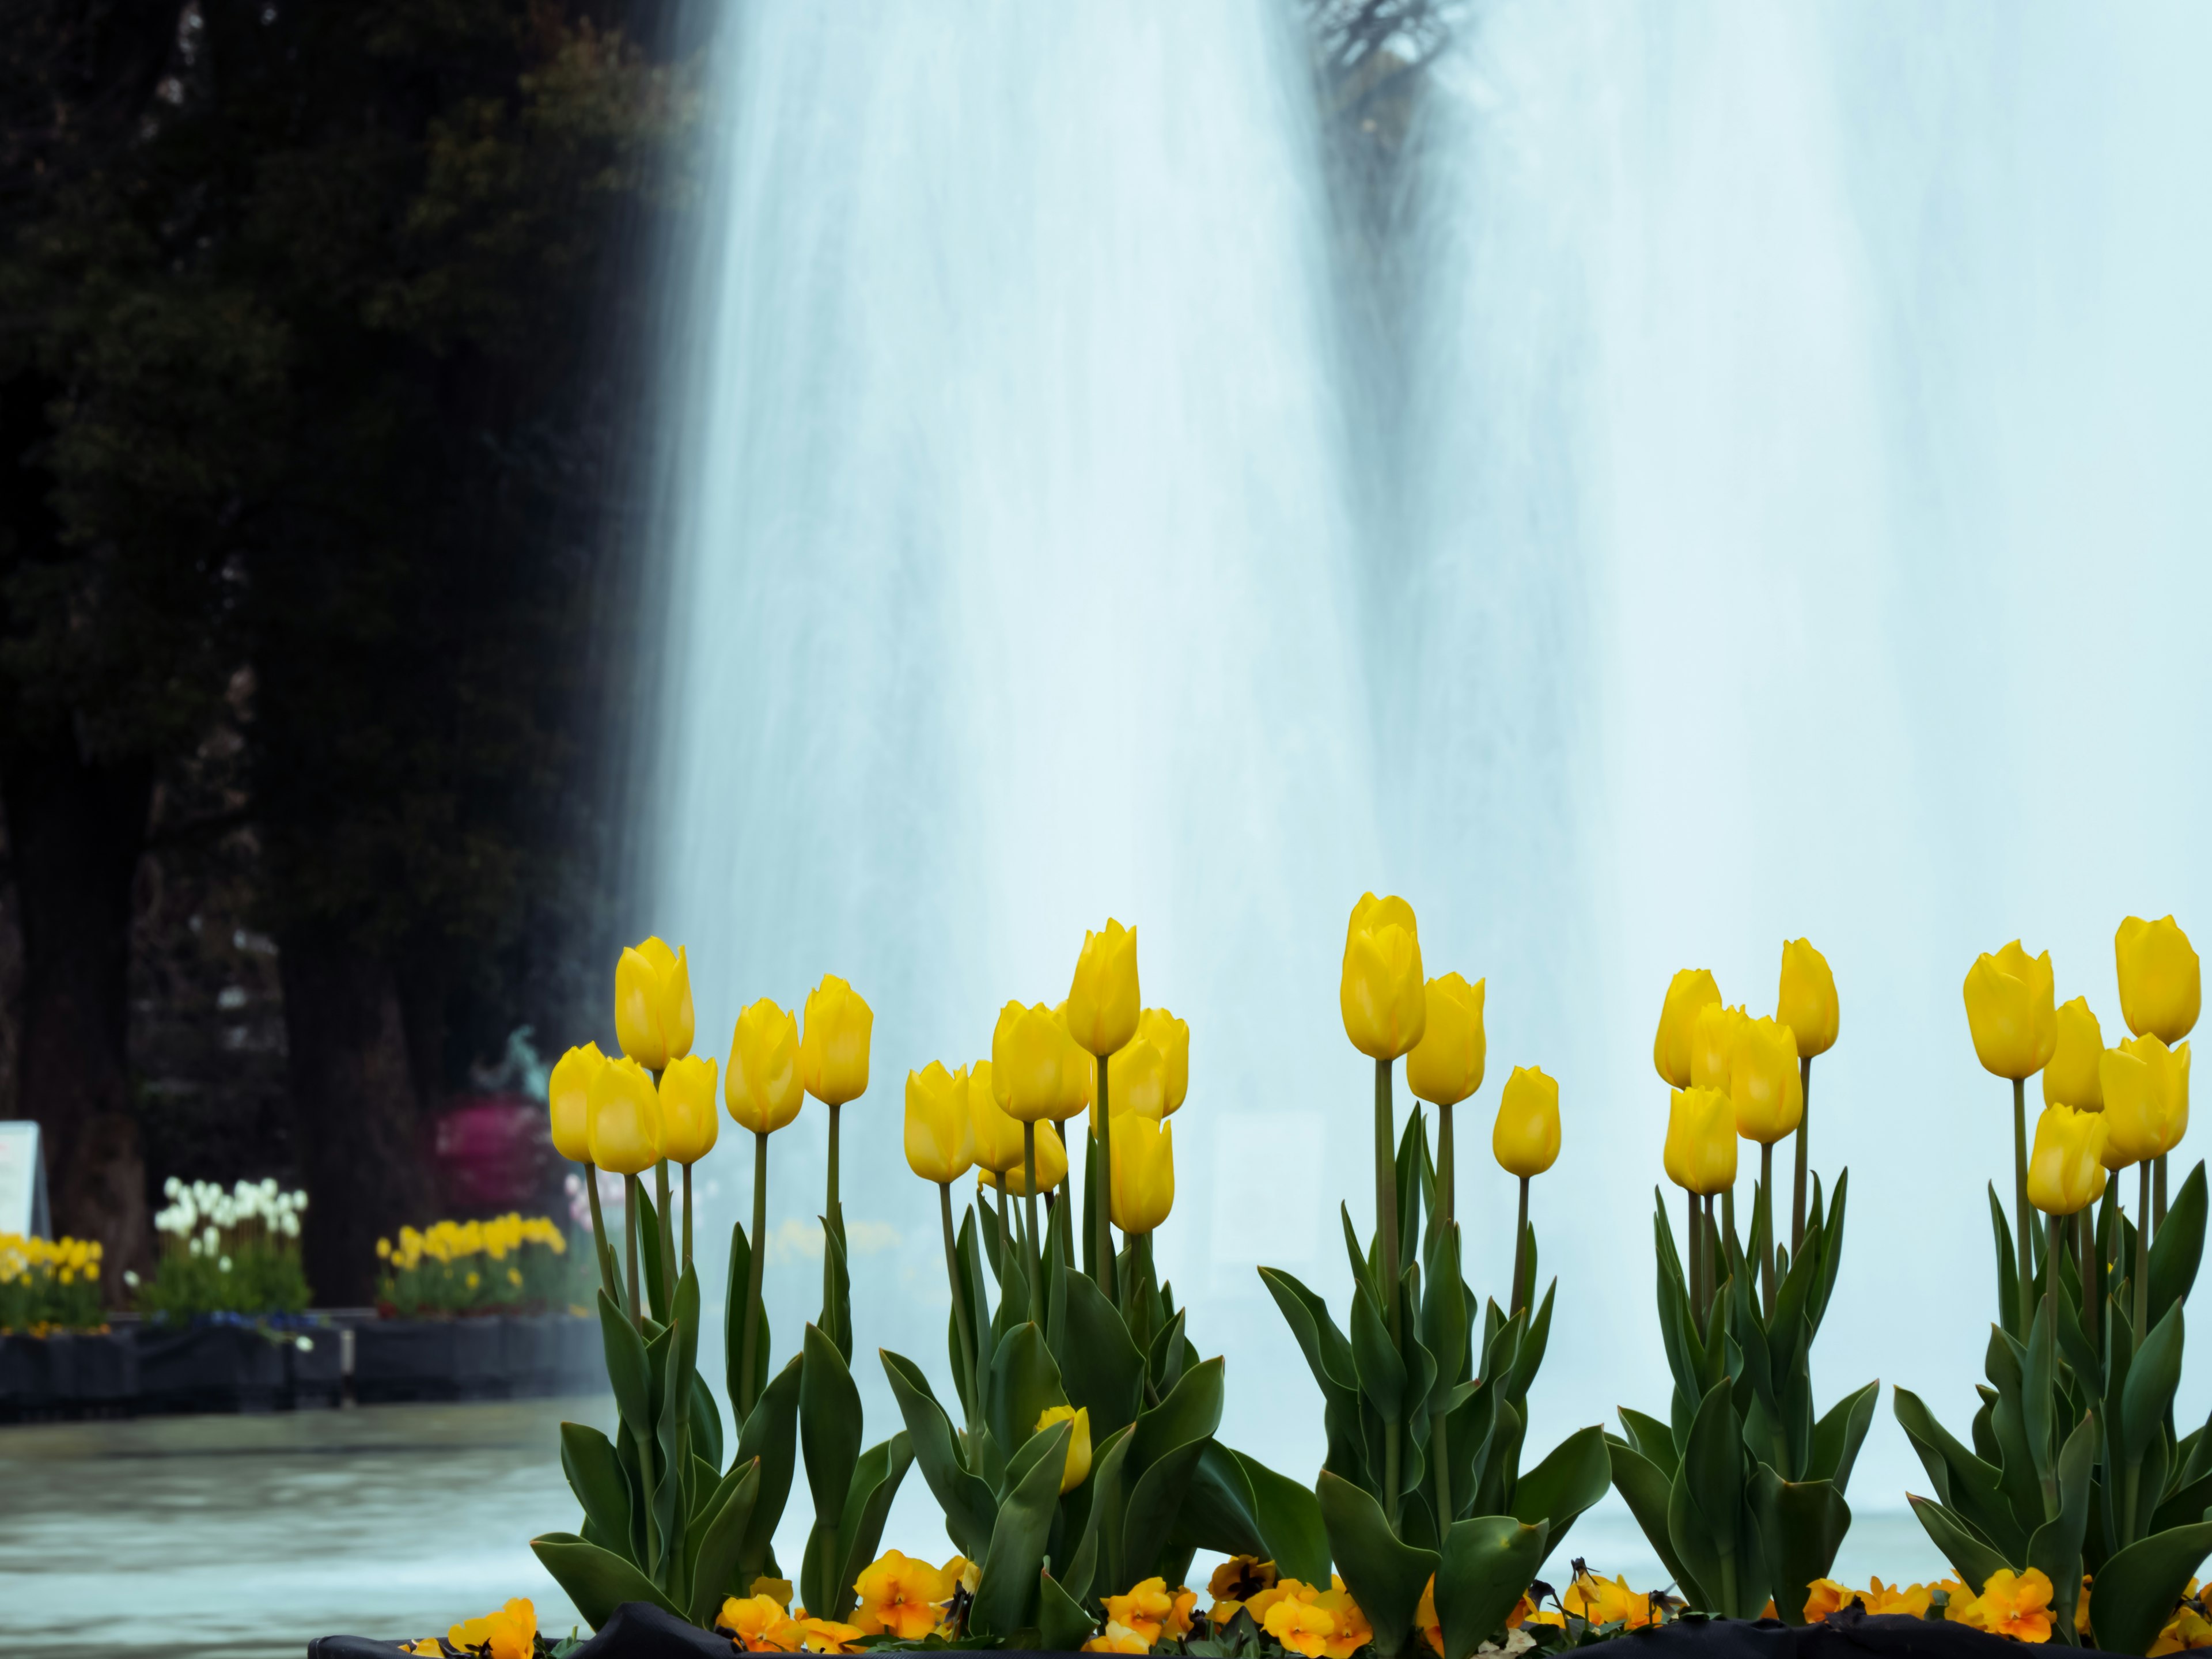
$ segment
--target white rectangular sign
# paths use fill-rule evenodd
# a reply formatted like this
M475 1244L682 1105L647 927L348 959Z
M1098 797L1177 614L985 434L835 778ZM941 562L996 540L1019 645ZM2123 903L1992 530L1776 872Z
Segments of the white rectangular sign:
M34 1237L49 1237L46 1183L39 1124L33 1121L0 1121L0 1234Z

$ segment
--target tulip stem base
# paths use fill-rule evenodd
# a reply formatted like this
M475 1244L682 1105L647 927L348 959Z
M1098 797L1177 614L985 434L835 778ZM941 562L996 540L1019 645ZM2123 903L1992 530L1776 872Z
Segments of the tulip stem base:
M1801 1057L1801 1077L1802 1115L1795 1136L1790 1259L1793 1264L1802 1252L1807 1212L1807 1193L1808 1185L1810 1079L1813 1055Z
M1687 1255L1686 1265L1688 1279L1686 1286L1692 1309L1698 1321L1700 1333L1703 1328L1703 1220L1701 1200L1697 1194L1686 1189L1686 1242Z
M1376 1060L1374 1125L1376 1191L1376 1218L1383 1281L1376 1287L1385 1322L1395 1346L1401 1337L1397 1290L1400 1273L1395 1152L1395 1118L1392 1097L1392 1060Z
M1109 1056L1102 1054L1096 1057L1096 1100L1095 1113L1101 1190L1095 1208L1093 1226L1098 1287L1110 1304L1115 1299L1115 1264L1110 1212L1113 1175L1111 1152L1111 1117Z
M2164 1228L2167 1210L2167 1153L2160 1153L2155 1161L2154 1182L2153 1215L2154 1233Z
M1437 1176L1439 1206L1444 1224L1450 1225L1455 1222L1455 1151L1453 1105L1448 1103L1438 1106Z
M1767 1318L1772 1318L1776 1295L1776 1244L1772 1218L1777 1209L1773 1199L1773 1148L1771 1143L1761 1143L1760 1165L1759 1211L1765 1218L1765 1236L1760 1242L1761 1301Z
M975 1343L960 1273L953 1224L949 1182L939 1182L941 1229L952 1302L967 1386L961 1391L968 1405L971 1449L974 1442L975 1411L980 1401L981 1357Z
M2061 1255L2061 1218L2054 1213L2046 1217L2044 1354L2044 1375L2055 1399L2057 1373L2057 1295ZM2058 1433L2054 1426L2052 1444L2048 1447L2041 1483L2045 1522L2056 1519L2059 1513L2059 1492L2056 1475ZM2059 1419L2057 1411L2046 1412L2046 1417L2055 1426Z
M1027 1269L1030 1297L1030 1317L1042 1330L1045 1326L1041 1248L1036 1207L1036 1122L1024 1120L1024 1127Z
M2033 1312L2033 1231L2027 1197L2027 1146L2025 1104L2025 1079L2013 1079L2015 1152L2015 1205L2019 1287L2018 1334L2025 1340L2032 1327Z
M686 1164L682 1166L682 1206L681 1266L687 1270L690 1267L693 1255L692 1181L692 1165Z
M827 1215L842 1224L840 1201L840 1103L828 1103L829 1124L827 1150Z
M611 1301L620 1296L612 1247L606 1236L596 1165L587 1159L583 1166L592 1229L594 1250L600 1268L602 1285Z
M1528 1231L1528 1201L1530 1177L1524 1176L1519 1177L1519 1193L1509 1316L1517 1315L1529 1304L1529 1287L1523 1283L1527 1274L1527 1244Z
M2150 1209L2152 1200L2152 1170L2149 1159L2139 1164L2139 1192L2136 1235L2136 1256L2133 1289L2135 1343L2138 1350L2148 1337L2149 1251L2151 1236Z
M657 1238L654 1242L661 1260L664 1291L672 1307L677 1282L670 1199L671 1194L667 1159L658 1160L655 1166Z
M750 1418L755 1401L755 1382L765 1250L765 1243L769 1134L757 1130L753 1173L752 1225L748 1266L748 1286L740 1352L740 1373L733 1386L733 1406L739 1430Z

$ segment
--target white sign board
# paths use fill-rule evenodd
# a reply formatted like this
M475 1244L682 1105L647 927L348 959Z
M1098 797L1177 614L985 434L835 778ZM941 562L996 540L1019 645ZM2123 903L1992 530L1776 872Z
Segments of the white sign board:
M39 1124L33 1121L0 1121L0 1234L43 1237L50 1236L46 1187Z

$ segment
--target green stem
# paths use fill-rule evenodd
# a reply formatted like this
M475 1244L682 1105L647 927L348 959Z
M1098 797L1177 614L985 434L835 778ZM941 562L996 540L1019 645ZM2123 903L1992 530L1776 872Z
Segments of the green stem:
M1804 1108L1795 1137L1795 1164L1792 1209L1792 1241L1790 1257L1793 1264L1802 1252L1806 1218L1808 1164L1810 1076L1813 1057L1809 1055L1801 1058L1801 1089Z
M733 1403L739 1429L748 1420L756 1401L755 1380L764 1267L769 1134L757 1130L753 1177L752 1228L748 1272L748 1292L743 1326L738 1400Z
M637 1177L634 1175L624 1175L627 1252L626 1282L629 1308L635 1325L641 1331L645 1318L639 1291L639 1258L640 1239L639 1203L640 1191Z
M2054 1442L2057 1438L2057 1291L2061 1256L2060 1218L2053 1213L2046 1218L2044 1355L2045 1385L2051 1395L2052 1407L2046 1413ZM2051 1443L2044 1449L2045 1473L2041 1480L2045 1522L2055 1519L2059 1512L2059 1492L2056 1476L2057 1445Z
M2151 1230L2149 1223L2152 1171L2148 1159L2139 1164L2139 1192L2134 1293L2135 1346L2138 1352L2148 1336L2149 1249Z
M945 1258L961 1353L968 1370L967 1387L961 1391L969 1405L969 1419L971 1444L974 1437L975 1407L979 1398L976 1385L980 1374L975 1368L979 1358L961 1280L952 1219L949 1182L940 1182L940 1218Z
M1711 1265L1714 1270L1714 1294L1717 1295L1718 1271L1724 1267L1733 1275L1741 1249L1734 1213L1733 1188L1732 1184L1721 1194L1722 1222L1724 1236L1719 1244L1716 1261Z
M1449 1103L1438 1106L1439 1123L1437 1149L1438 1176L1442 1215L1446 1224L1455 1224L1455 1152L1453 1107Z
M691 1267L693 1255L692 1193L692 1165L686 1164L682 1166L682 1196L683 1213L681 1260L683 1267L687 1270Z
M1036 1123L1024 1121L1027 1268L1030 1295L1030 1317L1042 1329L1045 1324L1040 1242L1036 1211Z
M1096 1094L1095 1114L1100 1184L1093 1224L1097 1286L1110 1303L1115 1299L1115 1274L1110 1210L1112 1182L1109 1071L1109 1057L1102 1054L1096 1057Z
M841 1223L839 1176L840 1172L840 1104L832 1103L828 1106L829 1118L827 1170L827 1216Z
M657 1243L663 1266L663 1282L669 1310L672 1311L677 1280L670 1199L671 1189L668 1173L668 1162L665 1158L657 1161L655 1168L658 1236Z
M2156 1158L2155 1164L2153 1207L2154 1233L2162 1230L2165 1225L2167 1210L2167 1154L2162 1153Z
M1717 1258L1720 1253L1719 1241L1715 1222L1713 1197L1708 1194L1703 1200L1701 1224L1702 1233L1703 1281L1698 1299L1698 1314L1701 1333L1710 1320L1717 1290Z
M1703 1221L1701 1200L1696 1193L1685 1189L1686 1212L1686 1237L1687 1280L1686 1287L1692 1316L1698 1320L1700 1336L1703 1329Z
M2015 1160L2015 1206L2019 1288L2018 1334L2024 1340L2031 1328L2033 1308L2033 1240L2027 1193L2027 1148L2025 1104L2025 1079L2014 1079Z
M1374 1123L1376 1190L1376 1223L1380 1237L1382 1282L1379 1286L1388 1331L1394 1348L1401 1346L1399 1302L1398 1227L1393 1148L1392 1060L1376 1060ZM1384 1509L1394 1533L1400 1516L1401 1425L1395 1419L1385 1422Z
M1527 1273L1526 1245L1528 1229L1528 1215L1529 1177L1524 1176L1519 1178L1519 1193L1509 1315L1517 1314L1528 1304L1528 1287L1522 1283Z
M600 1268L602 1285L611 1300L618 1300L619 1293L612 1247L606 1237L601 1201L597 1182L598 1170L593 1164L587 1159L583 1164L592 1229L594 1251Z
M1769 1319L1772 1317L1776 1296L1776 1265L1774 1229L1772 1219L1775 1209L1772 1195L1772 1170L1773 1151L1771 1143L1761 1143L1760 1205L1768 1220L1760 1253L1761 1290L1764 1311Z

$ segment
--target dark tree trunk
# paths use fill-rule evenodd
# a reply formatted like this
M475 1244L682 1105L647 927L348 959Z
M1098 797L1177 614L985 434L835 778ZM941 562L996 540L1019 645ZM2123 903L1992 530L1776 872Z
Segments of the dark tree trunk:
M333 929L301 927L279 939L295 1143L309 1203L304 1223L304 1267L317 1302L323 1305L363 1305L372 1299L376 1269L375 1241L405 1223L422 1222L427 1190L417 1141L418 1104L394 971Z
M88 764L67 737L46 744L18 744L0 756L0 770L24 951L24 1000L20 1072L21 1110L41 1125L58 1231L102 1243L112 1296L119 1296L123 1268L150 1265L150 1235L138 1125L131 1111L126 1053L132 889L151 804L151 768L142 760Z

